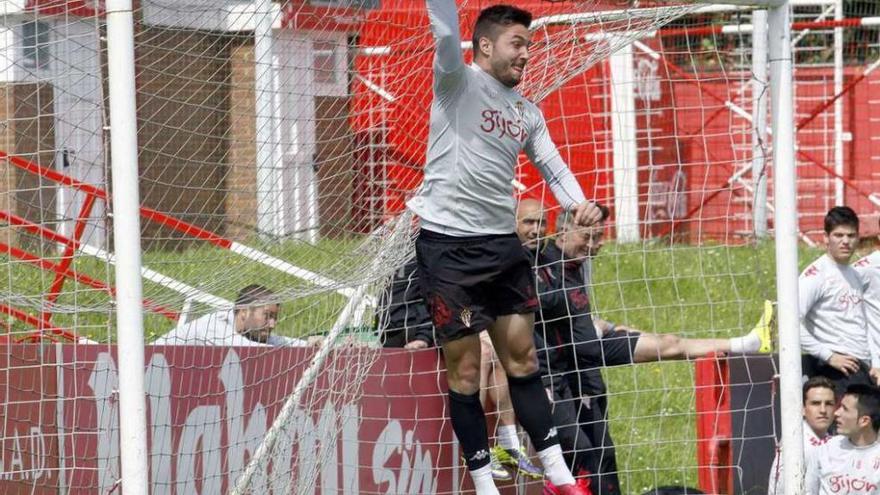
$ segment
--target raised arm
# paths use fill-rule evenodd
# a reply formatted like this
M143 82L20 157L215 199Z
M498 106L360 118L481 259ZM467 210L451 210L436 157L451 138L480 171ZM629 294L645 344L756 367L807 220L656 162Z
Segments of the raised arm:
M563 209L573 211L582 204L586 203L586 199L579 185L566 164L562 159L556 146L551 139L544 117L540 116L537 124L525 145L526 154L532 162L537 167Z
M457 8L454 0L427 0L427 8L435 44L434 73L435 77L434 84L437 89L447 89L459 81L465 67L462 52Z

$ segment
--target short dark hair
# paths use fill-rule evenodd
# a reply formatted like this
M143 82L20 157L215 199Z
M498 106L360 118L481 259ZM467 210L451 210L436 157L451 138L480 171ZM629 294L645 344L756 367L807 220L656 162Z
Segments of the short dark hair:
M501 4L503 5L496 5L483 9L479 14L474 26L472 41L474 56L476 58L480 52L479 49L479 40L484 37L488 38L493 41L498 38L497 27L502 26L506 27L516 24L522 25L527 28L530 27L532 20L532 13L514 6Z
M863 384L851 384L846 389L844 395L850 395L855 397L857 401L857 409L859 417L868 416L871 420L872 428L875 432L880 431L880 390L874 386Z
M858 232L859 226L859 220L858 216L854 210L847 206L837 206L830 209L825 216L824 221L824 230L826 234L830 234L833 229L839 226L853 226Z
M262 285L256 284L251 284L241 289L236 298L234 311L238 311L243 308L263 302L269 303L276 294L271 290Z
M802 394L802 399L805 404L808 396L807 395L809 391L815 388L825 388L829 389L833 392L835 392L835 388L833 382L827 378L823 376L814 376L806 381L803 385Z

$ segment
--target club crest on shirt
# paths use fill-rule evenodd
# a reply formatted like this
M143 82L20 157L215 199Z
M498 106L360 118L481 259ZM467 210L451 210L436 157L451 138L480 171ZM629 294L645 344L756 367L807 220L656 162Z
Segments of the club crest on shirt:
M473 314L471 310L469 308L465 308L461 311L460 316L460 318L463 324L467 327L471 327L471 319Z
M520 118L521 119L523 118L524 114L524 105L522 101L517 101L515 105L515 107L516 111Z

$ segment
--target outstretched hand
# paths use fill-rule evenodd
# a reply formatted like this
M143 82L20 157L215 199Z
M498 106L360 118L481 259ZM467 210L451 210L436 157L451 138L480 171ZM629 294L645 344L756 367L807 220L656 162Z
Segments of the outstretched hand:
M578 204L572 211L574 218L576 224L582 227L589 227L598 223L602 220L602 212L598 206L593 202L589 201Z

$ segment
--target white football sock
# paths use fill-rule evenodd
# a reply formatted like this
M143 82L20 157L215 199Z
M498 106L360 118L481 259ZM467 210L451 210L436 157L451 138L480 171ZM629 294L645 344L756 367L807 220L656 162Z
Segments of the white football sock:
M507 450L520 450L520 441L516 425L503 425L497 427L496 431L497 437L497 444Z
M753 331L744 336L729 339L730 347L730 354L736 354L753 353L758 352L761 346L761 342L760 338L756 332Z
M500 495L492 477L491 468L491 464L488 464L476 470L469 471L477 495Z
M574 484L575 480L565 462L562 452L561 447L557 444L538 452L537 454L543 465L545 477L552 483L557 486L570 484Z

